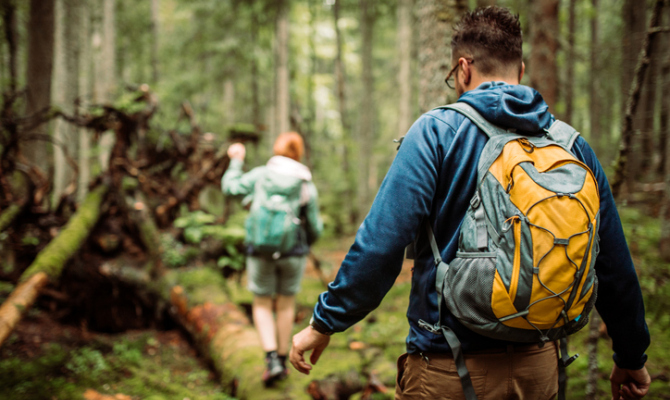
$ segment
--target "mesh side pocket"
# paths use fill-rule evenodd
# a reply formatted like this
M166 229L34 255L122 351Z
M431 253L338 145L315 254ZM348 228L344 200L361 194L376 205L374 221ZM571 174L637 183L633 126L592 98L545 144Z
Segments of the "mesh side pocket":
M492 289L496 266L496 260L495 256L485 257L477 257L475 253L467 253L468 257L457 257L450 263L448 272L445 278L443 296L447 307L455 317L475 325L485 325L497 321L491 309Z

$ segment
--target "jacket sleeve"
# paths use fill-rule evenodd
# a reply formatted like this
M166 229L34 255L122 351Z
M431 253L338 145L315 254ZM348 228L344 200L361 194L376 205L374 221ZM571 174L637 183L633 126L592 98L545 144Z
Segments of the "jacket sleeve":
M321 236L323 229L323 223L319 215L318 198L318 193L314 184L310 181L309 186L309 193L310 195L309 200L305 207L307 241L310 246Z
M357 232L356 239L345 258L334 281L328 285L328 290L321 294L314 309L314 320L328 331L341 332L362 319L379 305L394 283L401 270L405 248L415 237L421 222L430 212L438 174L438 145L433 118L424 116L415 123L406 136L379 190L367 216Z
M262 167L256 168L245 174L242 172L243 161L236 159L231 159L229 166L222 178L221 188L224 194L230 196L246 196L254 192L254 186L259 176Z
M600 197L600 252L596 260L595 268L599 286L596 307L606 325L613 344L614 360L620 368L631 369L639 369L643 367L647 358L645 352L650 343L650 336L646 322L643 299L637 275L626 241L620 219L607 178L593 151L584 139L579 138L575 145L578 155L593 171L599 185Z

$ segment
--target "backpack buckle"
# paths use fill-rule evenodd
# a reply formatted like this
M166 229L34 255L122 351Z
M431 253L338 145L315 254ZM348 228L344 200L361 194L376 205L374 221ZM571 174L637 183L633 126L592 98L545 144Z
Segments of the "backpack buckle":
M577 353L567 358L563 358L559 360L559 364L562 368L566 368L576 360L579 356L579 354Z
M475 192L475 194L471 200L470 199L470 204L473 209L474 209L478 208L481 202L479 196L478 192Z

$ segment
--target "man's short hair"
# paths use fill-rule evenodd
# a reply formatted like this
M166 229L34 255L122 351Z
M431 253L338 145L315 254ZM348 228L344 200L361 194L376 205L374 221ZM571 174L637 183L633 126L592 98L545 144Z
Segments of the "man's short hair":
M504 74L521 71L522 59L522 32L518 14L513 14L509 9L497 6L481 7L463 15L456 27L451 43L452 51L452 59L456 60L461 57L472 57L475 61L475 66L482 75Z

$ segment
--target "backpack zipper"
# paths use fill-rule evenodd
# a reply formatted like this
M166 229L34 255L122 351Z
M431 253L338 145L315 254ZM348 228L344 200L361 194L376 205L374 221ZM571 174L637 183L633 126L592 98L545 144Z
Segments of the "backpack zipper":
M514 224L514 233L513 231L515 248L514 249L513 268L510 282L509 295L510 299L513 303L515 299L517 293L519 276L520 274L521 252L520 246L521 244L521 230L520 217L517 215L511 217L505 221Z

